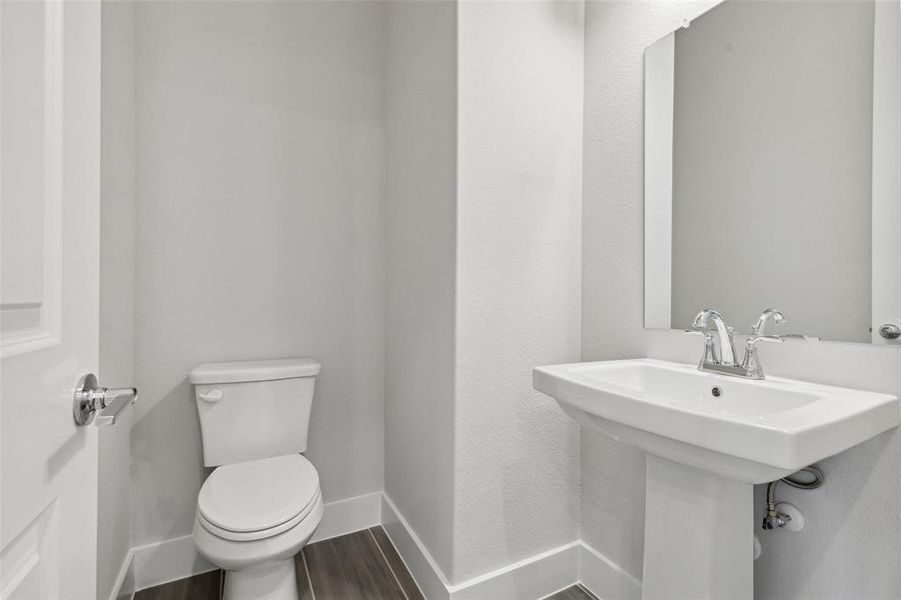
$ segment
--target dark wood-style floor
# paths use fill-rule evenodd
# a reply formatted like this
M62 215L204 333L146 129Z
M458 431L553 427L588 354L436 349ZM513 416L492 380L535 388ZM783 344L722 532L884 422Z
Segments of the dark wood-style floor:
M423 596L381 525L369 529L308 545L295 558L300 600L424 600ZM223 580L221 571L213 571L139 591L135 594L135 600L220 600ZM584 587L575 585L554 595L545 600L597 600Z
M599 600L596 596L590 592L580 584L577 584L563 590L543 600Z

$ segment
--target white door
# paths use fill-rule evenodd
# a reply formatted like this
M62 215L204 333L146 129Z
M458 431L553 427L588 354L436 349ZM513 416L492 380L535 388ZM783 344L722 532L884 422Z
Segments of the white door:
M877 2L875 6L874 51L873 152L872 309L872 340L874 344L901 345L901 299L901 1L889 2ZM898 329L887 331L880 331L885 327Z
M78 378L98 368L100 32L100 5L94 2L16 1L0 0L0 257L0 473L0 598L7 599L96 599L97 428L75 425L71 399Z

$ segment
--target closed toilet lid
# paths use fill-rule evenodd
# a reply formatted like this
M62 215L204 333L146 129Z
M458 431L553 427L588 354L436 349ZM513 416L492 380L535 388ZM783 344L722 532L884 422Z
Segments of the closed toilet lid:
M213 471L202 486L198 499L198 510L204 519L222 529L235 532L250 532L274 528L292 519L302 512L317 498L319 490L319 478L315 467L299 453L222 466Z

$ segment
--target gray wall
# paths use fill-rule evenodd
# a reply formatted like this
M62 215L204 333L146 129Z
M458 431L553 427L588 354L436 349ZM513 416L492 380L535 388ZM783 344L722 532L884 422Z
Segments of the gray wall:
M384 312L382 51L383 6L369 2L234 3L228 2L146 2L136 5L137 141L136 381L142 393L132 437L133 545L191 534L198 491L204 477L196 407L186 376L193 366L210 361L310 355L323 363L313 408L308 454L319 471L326 502L382 489L384 440L383 319Z
M672 327L687 328L700 308L716 306L743 332L767 306L779 306L790 320L790 330L833 340L868 342L870 338L870 298L873 60L874 2L855 0L818 2L746 1L723 3L675 34L674 136L673 149Z
M452 581L456 583L571 541L578 536L579 508L578 429L553 400L532 389L531 369L537 365L578 361L580 341L581 118L583 94L583 3L542 1L538 2L462 2L458 4L459 55L457 269L454 561Z
M125 2L117 3L104 2L101 9L101 143L100 334L100 359L99 374L101 385L113 387L133 385L135 348L135 183L134 4ZM109 597L131 544L130 509L130 439L134 410L129 407L122 411L114 427L99 428L98 487L98 597L105 599Z
M591 1L587 8L585 139L583 214L583 316L582 359L587 360L648 356L684 362L696 361L701 351L699 339L675 332L642 329L642 52L644 47L677 28L683 16L693 17L710 4L674 2L628 3ZM893 430L822 464L828 480L825 487L813 492L782 490L780 496L797 504L808 518L804 532L794 535L777 532L760 534L765 553L755 564L756 598L862 599L891 598L901 596L901 519L901 434ZM582 538L638 578L641 573L644 472L644 456L598 434L582 430ZM901 394L901 353L894 349L831 343L797 343L761 348L762 360L771 374ZM762 488L757 488L758 510Z
M387 18L385 89L387 170L386 181L386 338L385 351L386 469L385 490L446 574L451 570L453 545L454 383L456 204L457 46L456 3L399 1L389 3Z
M578 535L578 429L552 401L531 389L531 368L537 364L577 360L579 351L580 217L583 12L581 3L481 4L467 8L467 32L458 32L456 3L141 3L137 8L137 380L143 395L132 438L134 545L189 534L203 474L195 406L185 375L202 361L292 355L313 355L324 363L314 406L309 455L320 471L327 501L383 488L383 450L390 459L385 488L454 583L572 540ZM465 109L458 109L458 76L466 83ZM466 147L458 160L458 138Z
M578 537L578 430L553 401L531 388L532 366L579 359L580 218L583 9L581 3L398 3L389 7L387 67L388 162L387 233L387 491L453 585L573 540Z

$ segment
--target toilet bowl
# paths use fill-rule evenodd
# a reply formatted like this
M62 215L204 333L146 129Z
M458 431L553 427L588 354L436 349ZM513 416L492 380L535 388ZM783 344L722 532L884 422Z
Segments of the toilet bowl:
M296 600L298 596L294 557L312 536L322 517L323 507L318 475L312 464L301 455L296 454L226 465L215 470L201 488L194 527L194 537L197 548L209 561L225 570L225 600L265 599L270 600Z
M298 592L294 557L311 538L322 518L323 504L318 474L314 466L300 453L306 451L310 412L319 363L308 358L204 364L192 370L188 380L194 385L203 442L204 466L215 467L199 491L193 534L197 550L212 563L225 571L224 600L298 600Z

